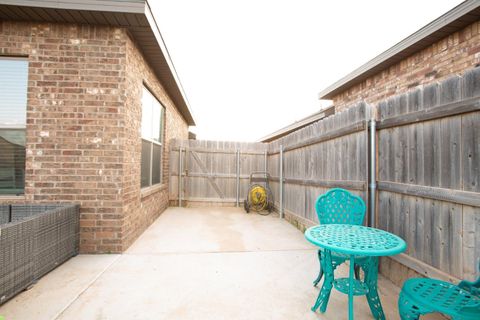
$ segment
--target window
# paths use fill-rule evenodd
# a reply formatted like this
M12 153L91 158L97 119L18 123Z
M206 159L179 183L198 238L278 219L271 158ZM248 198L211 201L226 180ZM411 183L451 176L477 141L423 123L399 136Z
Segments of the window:
M161 183L162 179L162 159L164 108L156 98L152 94L149 90L144 87L142 97L142 109L141 132L142 141L141 154L141 187L145 187Z
M27 91L28 71L28 61L23 58L16 58L0 57L0 194L23 194L25 182L25 139Z

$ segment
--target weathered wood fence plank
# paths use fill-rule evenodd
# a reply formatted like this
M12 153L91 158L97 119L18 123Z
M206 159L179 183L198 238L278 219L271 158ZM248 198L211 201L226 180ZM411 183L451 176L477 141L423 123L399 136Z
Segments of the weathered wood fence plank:
M480 91L477 87L480 82L480 69L478 68L462 77L453 77L442 82L429 85L379 104L378 142L379 148L378 176L379 180L377 184L379 192L378 220L379 226L406 238L409 246L408 253L409 260L396 259L417 271L422 270L427 266L437 271L429 271L427 275L458 279L463 278L474 278L479 261L480 246L475 233L479 231L480 195L479 179L480 170ZM403 101L407 101L405 109Z

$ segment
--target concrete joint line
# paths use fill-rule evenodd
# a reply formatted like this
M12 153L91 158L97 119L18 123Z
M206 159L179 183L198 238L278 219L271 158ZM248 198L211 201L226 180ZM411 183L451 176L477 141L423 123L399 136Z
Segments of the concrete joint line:
M65 311L77 300L102 276L109 268L119 260L122 255L120 255L115 259L102 270L92 281L88 283L86 287L82 290L61 310L57 314L57 315L52 318L52 320L56 320L60 318Z
M314 248L310 249L304 248L306 249L289 249L257 250L229 251L201 251L197 252L193 251L189 252L190 251L182 252L170 252L148 253L126 253L123 255L138 256L151 256L174 255L186 255L209 254L220 254L243 253L263 253L282 252L305 251L315 251L319 250Z

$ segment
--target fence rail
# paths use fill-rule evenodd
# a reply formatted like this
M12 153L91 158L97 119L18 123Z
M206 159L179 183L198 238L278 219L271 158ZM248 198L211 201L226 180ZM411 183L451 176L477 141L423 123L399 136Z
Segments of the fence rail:
M332 130L332 131L328 132L309 138L304 141L293 144L288 146L283 149L283 152L293 151L297 149L306 147L337 138L350 134L365 130L366 124L364 120L359 121L351 124L347 126ZM276 150L269 153L268 155L277 154L281 151Z
M477 207L480 207L480 197L478 193L473 192L426 186L408 184L384 181L377 182L378 190L402 194L409 196L426 198L429 199L438 200Z
M338 187L346 189L356 190L360 190L362 191L366 190L366 183L363 181L334 180L326 180L308 179L304 179L284 178L283 181L287 184L291 184L298 185L315 187L324 188L333 188ZM274 182L278 182L280 181L279 177L271 176L270 180Z

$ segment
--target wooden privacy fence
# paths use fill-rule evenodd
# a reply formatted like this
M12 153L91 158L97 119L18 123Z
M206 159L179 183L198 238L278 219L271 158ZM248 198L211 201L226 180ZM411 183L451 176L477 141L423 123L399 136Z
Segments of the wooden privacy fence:
M415 270L434 277L474 278L477 271L480 257L480 84L480 69L476 69L460 77L454 77L442 82L398 96L378 105L378 215L378 227L397 234L408 242L407 253L392 258Z
M367 183L367 157L368 153L367 136L367 120L371 110L364 102L344 112L315 123L303 129L299 130L269 144L269 159L268 166L269 172L272 177L272 188L275 195L280 195L280 159L283 155L283 204L280 204L280 196L275 197L276 204L280 209L281 213L293 214L302 221L305 226L317 221L314 205L318 196L331 188L338 187L348 189L366 199Z
M313 205L318 196L333 187L342 187L359 195L366 200L370 213L366 223L399 235L408 242L408 250L392 259L424 275L454 281L464 278L474 279L480 260L480 67L459 76L390 99L373 106L362 103L285 136L268 144L201 141L176 141L172 144L170 197L174 200L203 201L235 204L243 201L248 187L248 174L253 171L268 170L275 202L280 215L306 226L318 223ZM392 263L392 268L386 268L390 278L398 271Z

